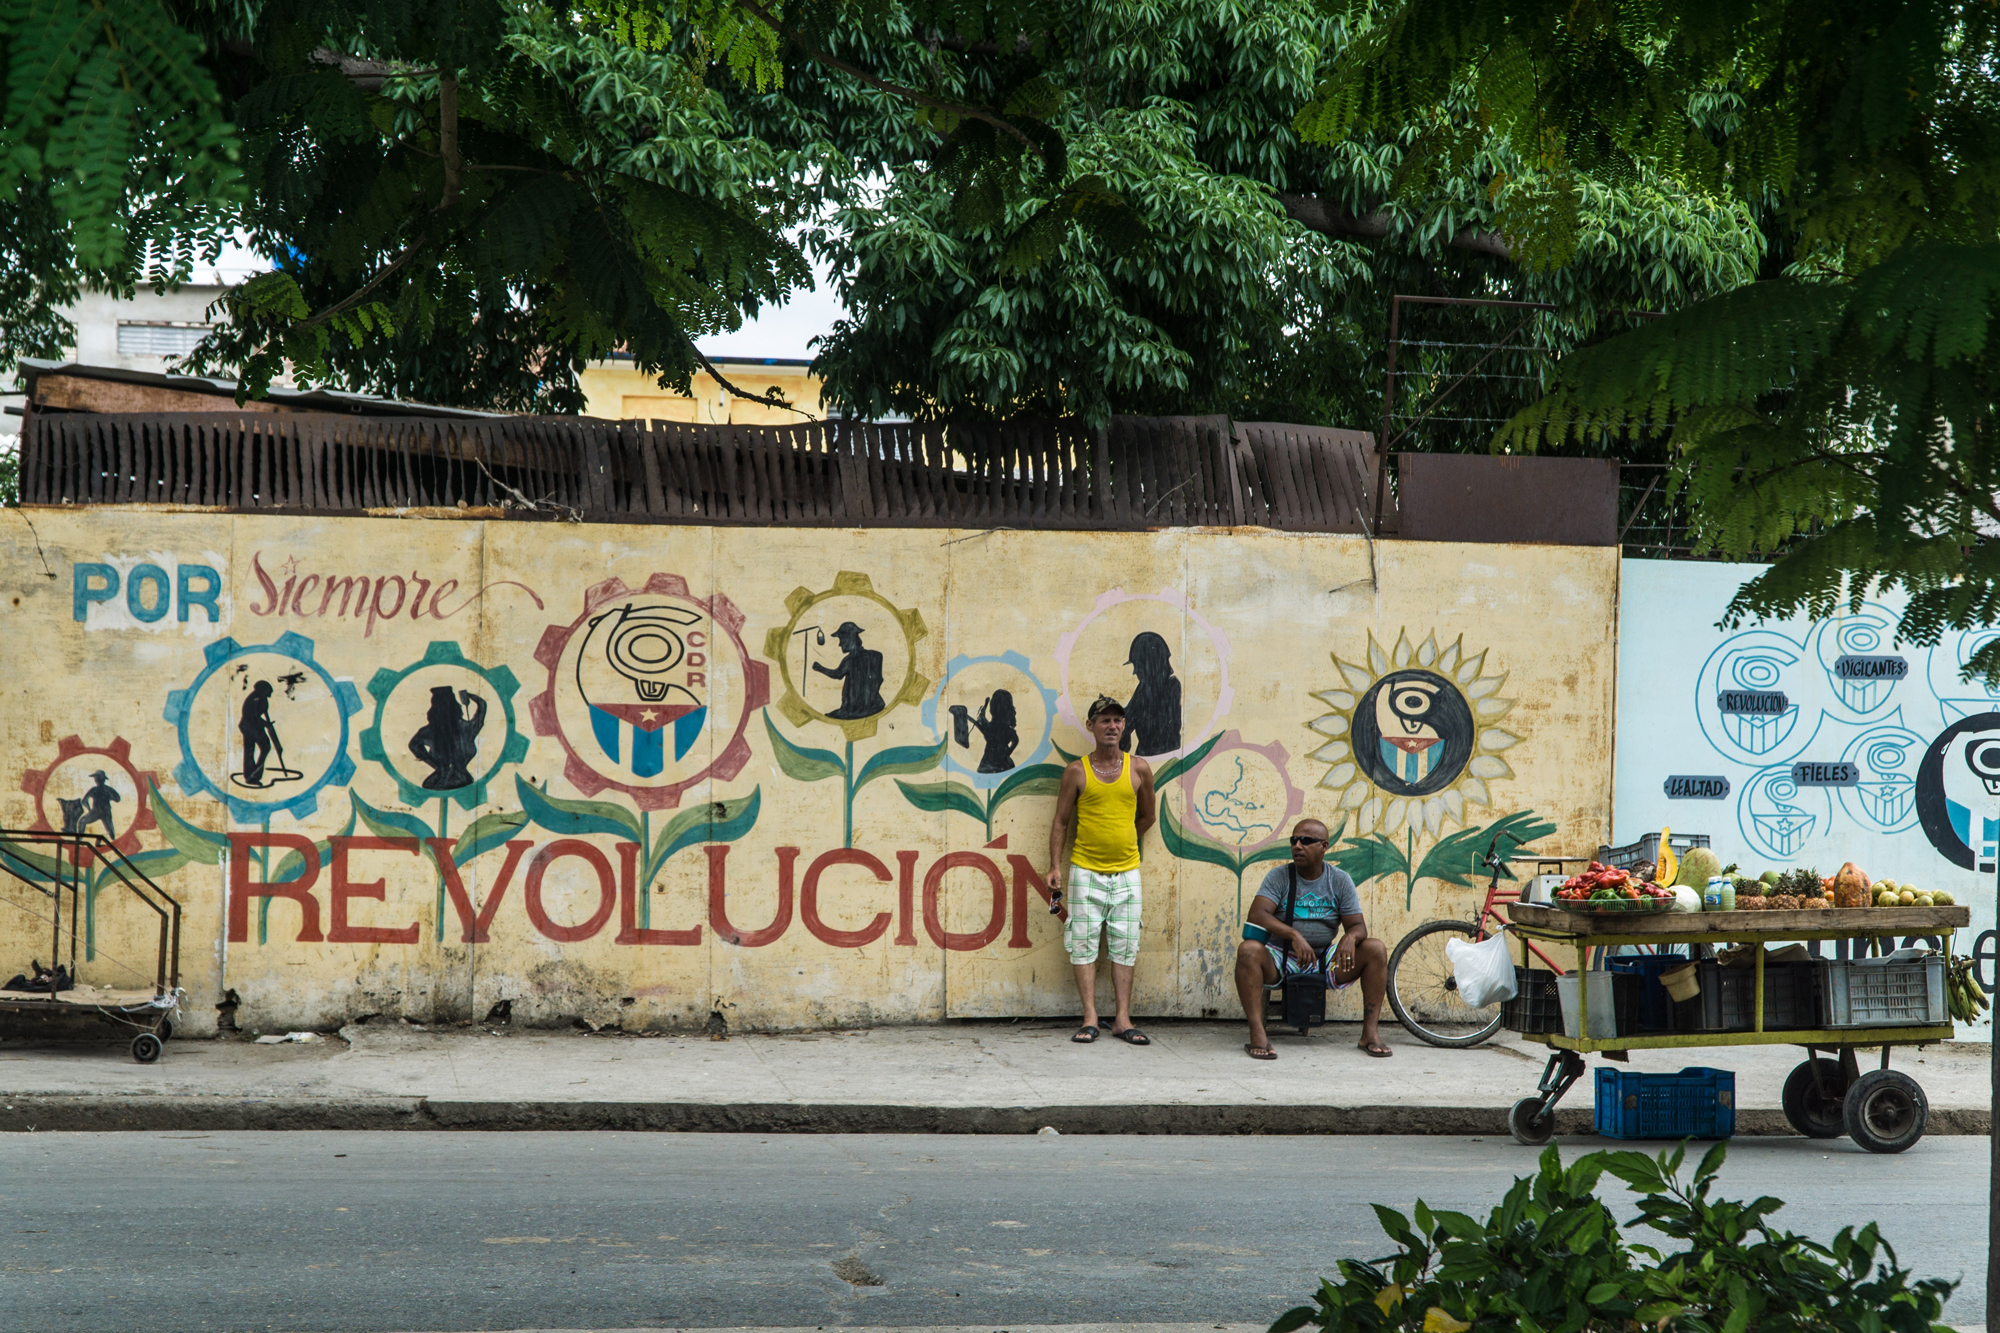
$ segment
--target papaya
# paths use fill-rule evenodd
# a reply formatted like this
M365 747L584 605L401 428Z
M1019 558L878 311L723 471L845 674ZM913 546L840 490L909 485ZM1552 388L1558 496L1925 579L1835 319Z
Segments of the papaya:
M1870 905L1872 897L1869 891L1870 881L1867 875L1851 861L1843 865L1832 879L1832 898L1835 908L1864 908Z

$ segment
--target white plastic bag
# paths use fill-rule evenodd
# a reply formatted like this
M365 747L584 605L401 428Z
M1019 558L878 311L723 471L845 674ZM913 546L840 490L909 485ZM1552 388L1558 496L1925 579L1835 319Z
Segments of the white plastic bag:
M1518 988L1514 964L1507 950L1503 932L1489 938L1478 942L1455 938L1447 940L1445 950L1452 967L1461 1001L1476 1010L1515 997Z

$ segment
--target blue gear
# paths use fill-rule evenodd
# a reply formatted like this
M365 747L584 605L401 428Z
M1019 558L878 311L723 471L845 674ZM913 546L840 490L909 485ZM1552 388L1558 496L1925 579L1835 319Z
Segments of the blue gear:
M520 686L517 677L506 665L486 669L467 659L456 641L433 641L422 659L398 671L379 669L366 688L377 703L372 724L360 734L362 756L377 763L397 781L401 803L419 809L432 800L450 798L469 811L487 803L489 783L506 764L524 762L529 752L529 738L518 730L513 698ZM380 735L384 710L391 693L412 673L437 664L453 665L481 677L496 695L503 709L507 737L497 761L484 773L476 776L470 785L446 792L432 791L407 779L390 761Z
M1009 650L998 655L974 656L962 654L949 661L937 690L922 704L921 717L924 725L942 737L938 722L939 705L953 677L963 669L976 664L997 662L1014 668L1030 681L1042 697L1045 717L1045 733L1041 744L1027 757L1018 761L1013 769L997 773L982 773L961 763L948 745L943 764L950 771L964 777L975 789L988 790L995 788L1021 769L1045 760L1053 748L1053 726L1057 705L1057 692L1041 682L1033 672L1028 658L1017 651Z
M294 632L285 632L270 644L239 645L232 637L223 637L204 648L205 666L187 689L171 690L162 716L176 727L182 757L173 774L183 792L188 796L210 795L225 802L233 823L262 825L281 812L301 821L317 812L319 791L328 786L347 786L357 767L348 751L349 721L363 709L359 694L351 681L336 680L314 659L314 641ZM196 759L188 728L193 704L212 675L232 661L261 654L281 656L300 663L319 677L336 703L340 716L340 733L335 762L303 792L282 801L253 801L236 796L204 772Z

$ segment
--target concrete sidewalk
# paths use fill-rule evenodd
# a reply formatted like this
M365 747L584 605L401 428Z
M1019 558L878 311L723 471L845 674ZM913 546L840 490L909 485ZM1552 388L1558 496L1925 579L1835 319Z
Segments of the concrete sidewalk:
M1247 1059L1241 1022L1145 1021L1153 1046L1071 1043L1071 1021L1031 1020L708 1039L700 1034L653 1036L481 1025L429 1029L381 1019L303 1044L257 1045L245 1036L170 1043L158 1064L137 1065L122 1042L0 1041L0 1131L225 1128L651 1129L691 1131L1031 1133L1046 1125L1065 1133L1273 1133L1504 1134L1507 1108L1535 1090L1547 1052L1508 1034L1472 1050L1432 1049L1385 1022L1393 1059L1371 1059L1357 1049L1358 1025L1329 1025L1308 1038L1280 1034L1275 1063ZM1989 1046L1956 1044L1895 1052L1891 1064L1919 1081L1931 1105L1930 1134L1990 1131ZM1698 1063L1737 1071L1738 1133L1790 1134L1778 1108L1781 1083L1804 1053L1791 1046L1633 1052L1629 1069L1663 1072ZM1592 1097L1589 1075L1564 1100L1559 1130L1587 1133Z

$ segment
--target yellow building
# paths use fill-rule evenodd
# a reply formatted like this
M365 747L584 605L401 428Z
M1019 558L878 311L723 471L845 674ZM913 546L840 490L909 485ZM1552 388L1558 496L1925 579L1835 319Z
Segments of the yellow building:
M802 359L764 358L715 358L715 366L729 382L745 392L780 397L797 409L791 411L736 397L705 372L693 376L690 396L660 386L655 376L639 371L627 357L591 363L578 377L587 399L585 414L598 418L763 425L791 425L824 418L820 379L809 372L810 361Z

